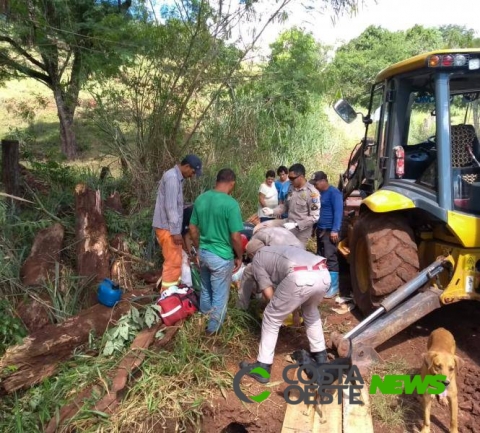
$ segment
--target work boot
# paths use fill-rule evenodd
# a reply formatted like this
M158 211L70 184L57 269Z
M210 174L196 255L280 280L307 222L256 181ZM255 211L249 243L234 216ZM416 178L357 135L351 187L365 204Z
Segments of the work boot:
M272 364L266 364L259 362L249 363L246 361L242 361L239 365L241 369L249 367L250 371L256 368L260 368L264 370L267 374L263 372L263 375L259 373L253 372L255 373L247 373L247 375L253 378L259 382L265 384L269 382L270 378L271 368Z
M339 272L329 272L331 277L331 283L330 287L326 293L324 297L324 298L329 299L336 297L339 293Z
M328 361L327 355L327 351L325 350L318 352L311 352L311 354L317 365L319 365L326 364Z

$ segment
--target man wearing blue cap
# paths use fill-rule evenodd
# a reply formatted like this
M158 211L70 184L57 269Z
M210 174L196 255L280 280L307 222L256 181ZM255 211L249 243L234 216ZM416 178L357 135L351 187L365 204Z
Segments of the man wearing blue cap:
M310 181L321 194L320 202L321 206L321 211L316 230L317 238L317 254L326 258L331 278L331 285L324 297L327 299L335 297L339 294L339 265L337 251L337 247L339 240L339 233L341 228L343 215L343 197L341 191L333 186L329 185L326 173L322 171L316 171Z
M182 247L183 243L182 232L182 225L184 205L183 192L183 181L188 178L201 175L202 167L202 163L199 157L195 155L187 155L180 163L164 173L158 185L158 190L152 226L155 230L157 239L161 247L164 260L162 274L162 284L161 291L178 284L181 276L182 258Z

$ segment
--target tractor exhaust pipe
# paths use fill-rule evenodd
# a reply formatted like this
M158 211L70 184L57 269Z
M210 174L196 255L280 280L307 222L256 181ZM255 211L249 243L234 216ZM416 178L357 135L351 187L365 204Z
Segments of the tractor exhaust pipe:
M443 256L422 271L413 279L402 286L382 301L380 307L345 335L334 332L331 336L331 344L337 348L339 356L344 357L350 352L350 344L354 345L352 363L368 365L379 358L374 349L410 325L434 310L440 307L440 290L432 288L418 294L403 304L399 306L402 302L444 269L444 265L448 260ZM374 321L373 325L366 329Z

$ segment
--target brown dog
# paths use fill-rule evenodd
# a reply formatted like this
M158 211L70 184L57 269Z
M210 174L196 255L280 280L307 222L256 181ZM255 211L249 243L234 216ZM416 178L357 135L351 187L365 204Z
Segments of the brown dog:
M458 433L458 407L457 394L456 371L460 366L461 360L455 355L456 349L456 344L453 336L450 332L443 328L438 328L432 332L428 340L427 347L427 353L423 355L424 359L421 369L422 380L427 375L443 375L447 377L444 383L446 386L444 393L437 395L441 404L445 405L449 404L451 417L450 422L450 433ZM424 421L423 427L421 433L430 433L430 414L432 401L436 395L425 393L423 397Z

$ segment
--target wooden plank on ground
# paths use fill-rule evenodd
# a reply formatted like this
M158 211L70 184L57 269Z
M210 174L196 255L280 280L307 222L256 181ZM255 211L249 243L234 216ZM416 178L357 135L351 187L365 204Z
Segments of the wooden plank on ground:
M315 411L313 405L308 406L303 402L297 405L287 404L287 407L282 428L281 433L312 433L313 419ZM299 395L295 390L290 393L291 399L297 399Z
M315 411L312 429L312 433L342 433L342 403L338 403L338 391L333 392L333 403L326 405L319 405L317 410ZM338 384L337 380L334 385Z
M368 387L364 386L360 393L360 397L355 397L357 401L359 398L364 404L350 404L349 399L349 390L345 390L343 397L343 433L374 433L372 420L370 403L368 391Z

